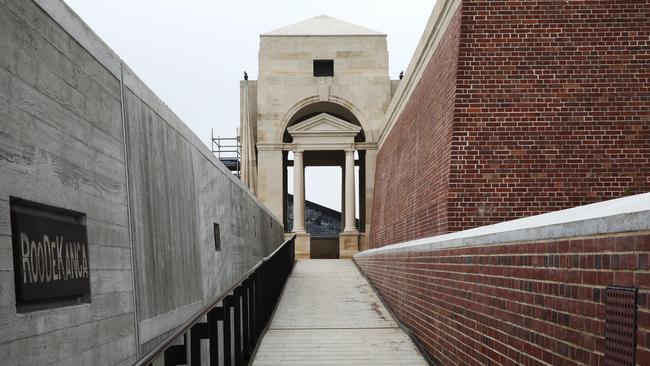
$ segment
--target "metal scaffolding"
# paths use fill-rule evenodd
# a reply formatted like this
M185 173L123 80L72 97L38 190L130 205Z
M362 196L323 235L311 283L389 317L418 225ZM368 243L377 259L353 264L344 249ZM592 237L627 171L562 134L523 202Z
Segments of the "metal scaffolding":
M241 177L241 142L238 132L236 137L223 137L219 136L215 137L213 129L211 129L211 150L224 165L238 177Z

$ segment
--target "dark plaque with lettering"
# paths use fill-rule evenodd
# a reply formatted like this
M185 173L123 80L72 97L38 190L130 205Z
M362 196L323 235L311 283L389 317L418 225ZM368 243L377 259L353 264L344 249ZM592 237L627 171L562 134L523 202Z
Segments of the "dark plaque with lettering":
M62 211L51 211L46 208L40 209L32 205L26 208L12 204L11 212L14 264L16 288L16 298L18 305L60 299L88 296L90 292L87 233L85 224L81 223L79 219L83 214L67 215Z

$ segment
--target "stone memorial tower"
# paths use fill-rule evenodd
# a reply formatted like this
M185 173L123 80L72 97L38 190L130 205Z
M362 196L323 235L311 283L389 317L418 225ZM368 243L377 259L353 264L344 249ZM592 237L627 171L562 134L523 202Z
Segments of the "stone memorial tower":
M385 114L398 81L390 81L386 35L372 30L322 15L260 35L258 80L242 80L241 88L242 180L273 213L283 220L287 229L287 168L293 165L294 171L293 232L297 234L296 251L299 258L310 258L310 237L305 228L305 213L304 174L306 166L337 166L342 168L342 220L338 248L340 258L348 258L353 254L368 247L368 235L372 221L371 212L378 138L384 127ZM360 199L358 218L355 209L355 192L358 186ZM359 167L357 177L354 168Z

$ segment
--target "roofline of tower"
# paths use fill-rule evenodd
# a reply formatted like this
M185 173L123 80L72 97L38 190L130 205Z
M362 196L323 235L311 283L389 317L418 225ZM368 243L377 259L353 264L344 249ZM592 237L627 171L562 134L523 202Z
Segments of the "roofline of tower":
M388 34L347 34L325 35L326 34L321 35L307 34L303 35L279 34L259 34L260 38L281 37L312 37L310 38L319 37L323 37L327 38L336 37L382 37L386 38Z

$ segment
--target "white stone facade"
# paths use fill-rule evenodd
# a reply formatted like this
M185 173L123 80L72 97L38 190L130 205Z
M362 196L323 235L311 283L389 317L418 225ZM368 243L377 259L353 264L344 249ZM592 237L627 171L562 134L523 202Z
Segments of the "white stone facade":
M346 257L367 247L367 235L371 222L371 203L378 138L384 127L385 114L391 99L391 82L388 71L387 35L325 16L320 16L260 35L259 72L258 81L242 81L242 127L242 162L243 180L278 217L286 218L286 166L294 163L287 160L287 151L294 151L295 164L301 163L303 169L294 169L297 199L293 209L304 212L303 175L304 167L312 164L341 166L345 174L344 183L345 200L343 216L348 216L345 233L341 240L340 255ZM360 190L362 218L360 230L356 231L354 217L354 195L351 188L355 186L354 164L361 167ZM333 76L314 76L314 60L333 60ZM304 225L298 224L293 228L305 240L299 240L297 252L302 257L309 257L309 236L303 234ZM306 124L313 123L315 117L319 128L307 128ZM361 158L356 162L350 158L356 150ZM302 157L301 151L311 151L311 155ZM305 218L299 212L297 219Z

